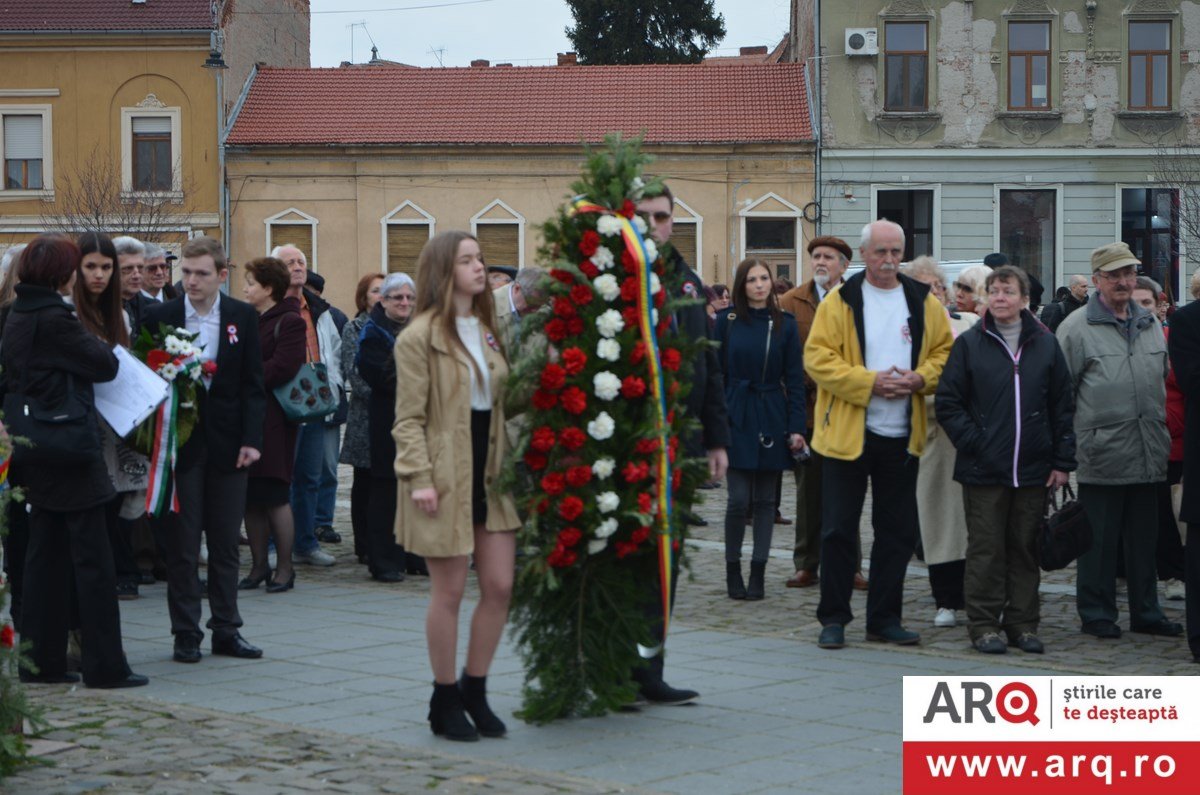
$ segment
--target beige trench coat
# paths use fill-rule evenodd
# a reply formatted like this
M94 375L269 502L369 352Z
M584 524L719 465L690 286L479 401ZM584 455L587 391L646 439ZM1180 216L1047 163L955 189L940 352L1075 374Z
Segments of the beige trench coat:
M397 376L396 407L393 435L396 445L395 473L399 481L395 534L398 542L411 552L429 557L451 557L473 553L471 421L470 388L472 369L468 355L449 339L440 321L427 312L415 317L398 339L394 352ZM485 467L485 487L487 495L487 531L513 531L521 524L512 497L495 489L506 453L507 439L504 429L503 390L509 367L500 350L485 342L483 349L489 372L492 400L488 455ZM412 491L433 486L437 490L439 501L437 514L431 517L416 507L412 499Z

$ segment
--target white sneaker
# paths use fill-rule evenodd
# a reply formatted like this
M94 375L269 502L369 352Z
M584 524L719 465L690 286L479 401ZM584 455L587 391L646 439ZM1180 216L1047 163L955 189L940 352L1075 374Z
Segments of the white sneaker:
M320 548L316 548L311 553L303 554L293 553L293 562L325 567L333 566L336 562L336 558Z
M1166 583L1165 591L1166 599L1172 601L1181 601L1185 599L1185 583L1178 579L1168 579Z
M268 556L268 563L269 567L273 572L277 567L277 552L274 550L270 550Z
M955 627L957 623L956 611L948 608L938 608L933 622L935 627Z

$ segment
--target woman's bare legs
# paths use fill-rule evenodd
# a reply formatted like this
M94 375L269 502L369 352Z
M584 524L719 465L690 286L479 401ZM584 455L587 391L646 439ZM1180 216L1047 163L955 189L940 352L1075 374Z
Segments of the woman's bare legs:
M507 621L513 586L515 561L515 532L487 532L483 525L476 525L474 529L476 572L480 589L480 599L473 614L465 670L469 676L486 677Z
M426 558L431 584L430 600L426 620L427 643L431 666L436 683L447 685L455 683L458 677L456 663L458 615L466 583L469 557L464 556Z

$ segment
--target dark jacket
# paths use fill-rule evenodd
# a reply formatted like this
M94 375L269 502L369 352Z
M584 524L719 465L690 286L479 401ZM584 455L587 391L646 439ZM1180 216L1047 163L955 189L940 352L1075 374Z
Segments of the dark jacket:
M1011 352L989 314L956 339L935 394L936 418L957 449L954 479L964 485L1025 487L1045 485L1051 470L1071 471L1075 469L1074 399L1070 371L1057 340L1029 311L1024 309L1017 353Z
M336 427L347 422L349 410L349 400L344 375L342 375L339 390L339 408L325 423L326 427ZM329 313L333 320L340 339L348 322L348 318L345 313L331 304L327 304ZM339 363L343 374L346 368Z
M395 479L396 446L392 433L395 417L396 383L396 370L394 348L397 336L405 327L387 317L383 303L379 302L373 307L360 335L356 363L359 374L370 388L368 411L368 429L371 474L373 478Z
M93 400L92 383L111 381L117 374L118 360L106 344L85 330L59 293L49 288L19 283L4 332L0 355L5 390L34 398L49 406L57 405L67 396L67 374L73 374L75 390L89 403ZM105 464L100 457L91 462L77 467L13 467L10 476L13 483L23 488L29 504L49 510L66 512L86 509L110 501L115 495Z
M1052 332L1056 331L1061 322L1075 310L1084 306L1087 302L1086 296L1083 302L1075 298L1069 291L1063 298L1046 305L1043 309L1041 315L1041 322L1047 326Z
M731 442L728 452L730 467L748 470L789 470L793 464L787 444L789 434L805 434L806 428L804 375L798 330L793 316L781 311L779 323L773 322L768 309L750 309L748 318L741 318L732 307L717 313L714 332L720 346L718 359L724 374L726 404L729 418Z
M208 389L197 389L199 425L178 453L177 468L185 470L199 463L201 453L206 450L208 465L222 472L235 472L238 453L243 446L262 451L264 418L266 408L258 315L250 305L222 293L220 297L220 323L217 355L215 359L217 370ZM154 328L161 323L185 329L185 296L164 303L152 305L147 311L143 321Z
M1194 301L1174 312L1172 317L1168 344L1172 373L1179 389L1186 398L1186 417L1184 435L1183 477L1184 486L1179 520L1191 524L1200 524L1200 301Z
M249 470L250 476L280 479L290 483L294 464L298 425L288 421L272 390L287 383L294 377L306 360L306 327L299 313L299 302L293 298L286 298L259 316L259 331L262 353L264 386L267 393L261 457Z
M145 322L145 315L150 307L157 306L158 302L138 292L133 298L123 301L123 305L129 317L131 327L130 334L131 339L136 338Z
M699 420L703 429L700 434L684 442L688 456L704 456L707 450L730 447L729 425L724 395L723 377L714 348L708 347L693 364L692 380L693 386L685 401L687 414ZM680 272L683 277L682 291L685 297L700 299L697 303L678 309L674 314L679 331L690 339L709 339L708 319L704 299L704 286L702 281L673 247L666 262L666 267Z

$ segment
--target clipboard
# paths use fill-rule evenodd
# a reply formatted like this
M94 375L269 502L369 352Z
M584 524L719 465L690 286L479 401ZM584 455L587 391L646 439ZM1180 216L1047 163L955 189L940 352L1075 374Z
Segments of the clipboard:
M117 375L112 381L93 384L96 410L118 436L124 438L130 434L166 400L171 384L153 371L121 345L113 349L119 364Z

